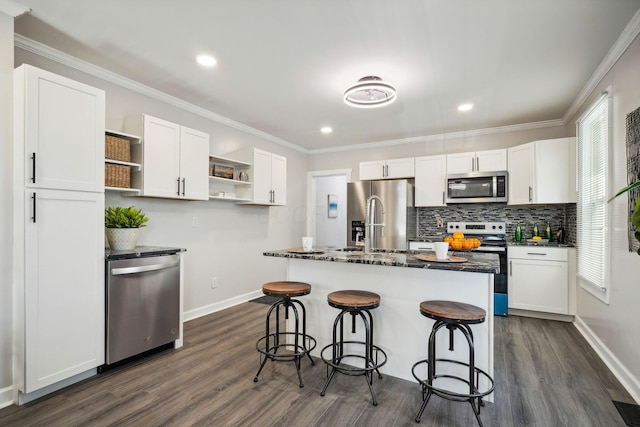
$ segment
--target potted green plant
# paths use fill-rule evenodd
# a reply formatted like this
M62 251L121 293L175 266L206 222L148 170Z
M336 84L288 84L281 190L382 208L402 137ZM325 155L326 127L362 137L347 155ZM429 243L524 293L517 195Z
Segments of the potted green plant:
M128 207L108 207L105 211L105 223L107 238L109 245L112 250L133 250L136 245L140 228L145 226L149 219L142 210L136 208L133 206Z
M640 197L636 201L634 211L631 216L630 220L636 229L634 235L636 239L640 242ZM640 187L640 181L636 181L636 182L618 191L613 197L609 199L609 203L610 202L617 197L630 191L636 188ZM637 253L640 255L640 248Z

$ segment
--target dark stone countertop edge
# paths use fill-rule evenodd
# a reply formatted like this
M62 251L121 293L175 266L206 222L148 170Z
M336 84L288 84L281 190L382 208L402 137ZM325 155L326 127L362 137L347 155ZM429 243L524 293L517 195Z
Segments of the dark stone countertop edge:
M414 257L418 254L425 254L425 252L413 251L395 251L375 252L378 254L388 254L390 259L381 258L368 258L364 255L360 255L349 252L337 251L330 249L323 253L307 254L291 253L286 249L262 252L264 256L334 262L403 267L453 271L472 272L494 274L499 273L499 259L497 254L481 253L470 253L466 252L462 253L454 252L453 255L467 258L468 261L460 263L454 263L432 262L420 260Z

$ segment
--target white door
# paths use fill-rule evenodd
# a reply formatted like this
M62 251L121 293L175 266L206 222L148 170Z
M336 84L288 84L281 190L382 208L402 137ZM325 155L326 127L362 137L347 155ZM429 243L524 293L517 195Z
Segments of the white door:
M361 181L366 180L370 180L383 179L385 176L384 172L386 164L383 160L381 161L377 161L361 162L359 166L359 178Z
M499 149L497 150L489 150L476 152L476 172L486 172L503 171L507 170L507 149Z
M145 115L144 120L143 148L144 152L143 171L143 187L142 194L146 196L173 198L180 197L179 191L180 165L179 161L180 155L180 126L171 122ZM208 161L208 151L205 157Z
M271 153L256 149L254 149L254 159L253 166L254 180L252 184L253 186L253 202L257 204L271 204Z
M509 264L510 268L509 287L509 308L561 314L568 314L568 263L559 261L545 261L510 259Z
M508 204L513 205L521 205L533 203L533 179L534 147L533 143L513 147L508 149L508 183L509 189L508 200Z
M401 178L412 178L415 176L414 167L414 158L413 157L409 158L405 158L386 160L386 172L385 177L390 179Z
M31 187L99 192L104 192L104 142L105 96L103 91L28 65L24 65L15 70L16 84L16 102L24 111L24 115L17 111L16 138L24 140L24 148L25 185Z
M415 207L426 207L445 206L446 178L447 167L446 159L446 155L439 155L435 156L415 157Z
M463 153L447 154L446 157L447 170L447 174L464 173L469 173L475 171L475 152L468 153Z
M25 196L25 225L24 303L25 339L25 387L23 391L28 393L104 364L104 194L58 190L36 190L26 189Z
M208 200L209 192L208 165L209 167L209 134L181 126L180 139L180 167L181 191L181 196L193 200Z
M271 158L271 178L272 200L274 205L286 205L286 189L287 181L286 177L287 171L286 158L272 153Z

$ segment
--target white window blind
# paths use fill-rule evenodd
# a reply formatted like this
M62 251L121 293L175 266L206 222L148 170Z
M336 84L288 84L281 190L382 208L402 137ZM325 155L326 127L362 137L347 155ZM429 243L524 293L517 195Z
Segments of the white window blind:
M608 301L606 261L609 252L607 234L608 217L607 210L608 151L609 143L609 95L605 94L577 121L578 161L577 243L577 258L578 275L583 286L604 301Z

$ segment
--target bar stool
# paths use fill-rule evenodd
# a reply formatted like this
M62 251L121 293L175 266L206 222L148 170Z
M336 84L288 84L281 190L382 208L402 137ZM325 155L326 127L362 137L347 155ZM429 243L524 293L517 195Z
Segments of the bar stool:
M379 378L383 378L378 368L386 363L387 359L386 353L381 349L373 344L374 327L373 320L370 310L377 308L380 303L380 296L372 292L353 290L331 292L327 298L329 305L341 310L334 322L333 331L333 342L322 349L321 356L327 366L327 380L321 392L323 397L336 372L351 376L365 376L372 398L373 406L377 405L376 397L372 387L373 381L373 371L377 372ZM365 341L344 340L343 318L347 314L351 314L351 332L356 334L356 316L361 317L365 330ZM331 358L324 355L331 348ZM364 347L364 354L355 350ZM352 362L350 364L342 363L346 361ZM345 343L348 347L345 354Z
M259 376L267 361L294 361L296 368L300 387L304 386L300 371L300 361L306 355L314 366L316 364L309 354L316 346L316 339L306 334L306 311L304 305L299 301L293 298L309 294L312 286L303 282L280 281L263 284L262 290L265 295L281 298L270 307L266 318L265 335L256 342L256 349L260 354L261 361L259 369L254 379L256 383ZM289 308L293 311L295 318L294 332L285 332L280 330L280 308L284 311L285 319L289 319ZM275 310L275 332L271 333L271 315ZM281 348L291 351L283 353L277 353ZM301 320L296 304L300 309L302 313ZM300 332L300 323L302 327L302 332Z
M476 419L481 427L483 426L480 416L480 407L484 405L481 398L494 391L494 381L487 373L475 366L475 355L473 335L469 325L485 322L486 311L474 305L449 301L422 301L420 305L420 311L422 315L435 320L428 342L428 358L420 361L413 365L412 372L414 377L421 385L423 402L415 419L416 423L420 422L423 413L432 394L434 394L446 399L461 402L466 401L470 403ZM460 331L466 339L469 347L469 363L448 359L436 358L436 334L443 326L449 330L449 351L454 351L453 339L455 330ZM436 362L444 364L455 364L464 366L468 368L468 379L449 374L436 374ZM469 389L468 393L459 393L434 386L434 381L439 378L447 378L467 384ZM490 382L490 388L485 391L478 391L478 385L481 376L485 378ZM427 379L421 379L416 372L416 367L427 364Z

